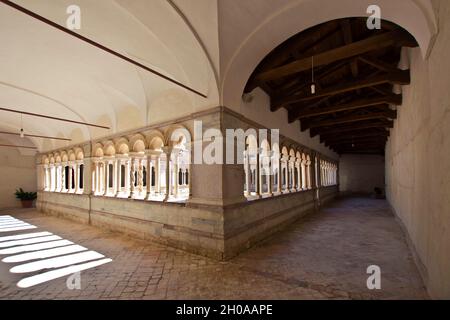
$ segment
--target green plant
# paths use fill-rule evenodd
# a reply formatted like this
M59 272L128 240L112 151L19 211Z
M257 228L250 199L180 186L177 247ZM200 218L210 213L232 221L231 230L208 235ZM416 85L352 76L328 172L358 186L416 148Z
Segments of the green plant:
M20 188L16 190L15 195L17 199L24 200L35 200L37 197L37 193L35 192L23 192L25 191L21 188Z

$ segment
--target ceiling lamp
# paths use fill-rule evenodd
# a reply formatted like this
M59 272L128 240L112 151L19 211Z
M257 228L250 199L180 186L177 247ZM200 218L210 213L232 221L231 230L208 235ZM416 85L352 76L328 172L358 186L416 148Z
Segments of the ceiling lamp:
M312 73L311 90L311 94L313 94L313 96L316 92L316 86L314 80L314 56L312 56Z

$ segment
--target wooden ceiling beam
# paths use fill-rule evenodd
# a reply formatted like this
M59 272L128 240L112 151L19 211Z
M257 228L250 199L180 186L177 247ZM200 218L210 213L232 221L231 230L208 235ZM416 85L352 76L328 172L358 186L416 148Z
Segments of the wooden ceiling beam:
M342 155L343 154L348 154L373 155L379 155L383 156L385 153L384 148L382 149L363 150L338 150L338 153Z
M302 121L302 131L305 131L311 128L323 127L332 126L336 125L363 121L367 120L382 119L386 118L391 119L396 119L398 113L394 110L387 110L380 112L376 112L363 115L354 115L343 117L339 117L335 119L324 120L314 121Z
M376 86L382 84L389 83L393 84L406 85L410 83L410 75L409 70L405 70L392 73L383 74L374 76L364 79L353 80L339 85L322 90L313 95L309 92L304 94L289 97L281 99L274 99L271 104L271 109L276 110L283 106L298 102L305 102L313 99L345 93L359 89Z
M340 22L340 23L343 34L344 42L347 45L353 43L353 39L351 26L350 21L349 19L345 19ZM350 63L350 69L352 74L354 78L357 78L359 74L358 61L357 59L352 59Z
M362 56L359 56L358 59L359 60L380 70L380 71L387 72L394 72L398 69L396 67L378 59L374 58L370 58Z
M345 104L334 106L322 108L318 108L304 111L300 109L290 110L288 115L289 123L291 123L299 119L302 119L317 116L336 113L344 111L347 111L365 108L377 105L383 104L402 105L402 94L392 94L388 96L377 97L362 99Z
M342 61L339 63L329 68L315 76L315 81L318 85L318 82L338 71L344 67L350 62L346 60L347 61ZM303 78L303 81L301 85L296 88L292 90L283 92L278 94L278 96L283 97L293 95L299 93L305 89L306 88L310 89L309 88L311 81L305 80ZM278 107L275 111L279 109Z
M317 135L336 134L338 134L344 132L348 132L368 129L375 128L393 128L393 121L379 121L377 122L368 123L354 124L349 126L345 126L328 129L312 128L311 131L311 136L314 137Z
M366 39L349 44L315 55L314 56L314 63L315 67L325 65L344 59L358 56L371 51L393 46L402 46L415 47L418 45L411 36L402 30L398 29L384 33L375 35ZM278 79L293 74L311 69L311 62L312 56L310 56L267 71L260 74L256 77L257 80L262 81L268 81Z
M300 39L296 38L288 40L287 45L282 45L278 47L270 54L268 59L263 60L263 61L256 71L251 77L248 84L245 89L246 93L253 91L256 87L260 87L267 82L257 79L258 74L268 71L283 64L292 57L298 59L302 58L297 52L301 49L305 56L310 55L316 46L333 36L339 31L339 25L335 22L331 22L313 30L306 34ZM325 34L315 41L310 44L310 39L317 38L319 34Z
M328 147L329 146L336 147L341 145L354 144L362 144L367 143L365 144L372 143L380 143L385 144L387 140L387 137L368 137L366 138L356 139L342 140L344 141L328 142L328 141L324 144Z
M365 133L353 134L336 135L332 135L324 136L326 135L321 135L321 142L330 142L328 143L335 142L344 141L354 139L358 139L374 137L384 137L386 138L390 136L390 135L389 131L384 130L384 132L382 131Z

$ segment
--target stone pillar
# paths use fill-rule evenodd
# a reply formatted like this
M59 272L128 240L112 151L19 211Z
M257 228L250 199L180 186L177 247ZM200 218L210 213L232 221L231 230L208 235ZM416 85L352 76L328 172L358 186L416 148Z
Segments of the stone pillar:
M295 163L296 159L295 156L290 156L289 159L289 170L290 174L291 184L290 192L294 193L297 192L296 183L295 167Z
M250 171L249 156L248 151L245 151L244 156L244 167L245 181L245 185L244 194L246 197L250 196Z
M84 158L84 160L80 163L83 164L83 194L90 195L93 193L92 186L92 179L93 165L94 165L91 159L92 158ZM80 173L81 171L81 164L80 166Z
M100 183L100 195L104 196L106 193L107 186L106 177L106 162L102 160L100 163L100 178L101 176Z
M46 191L48 191L48 166L46 163L43 167L44 171L44 186L43 190Z
M133 158L131 158L130 165L131 165L130 170L130 183L131 197L134 197L135 193L135 189L136 177L135 172L136 174L136 166L135 159Z
M317 170L318 174L316 176L316 184L317 188L320 188L321 184L321 160L319 156L317 154L316 157L316 161L318 169Z
M119 190L119 170L120 168L118 164L118 160L115 158L113 162L113 190L114 188L113 195L115 197L117 197Z
M302 178L302 190L307 190L307 185L306 168L306 159L302 158L301 164Z
M146 178L147 185L146 186L146 192L145 199L149 199L152 191L152 183L153 185L152 176L153 160L151 155L147 155L146 161L147 163L147 168L146 173L147 177Z
M193 137L194 138L191 157L192 161L190 167L189 182L192 195L188 201L187 205L215 206L219 207L246 202L247 200L244 195L245 174L243 161L237 161L242 159L243 153L239 155L234 137L227 141L226 129L230 129L239 128L240 126L231 115L226 114L220 111L204 118L201 126L196 126ZM210 150L212 145L221 147L221 150L214 149L217 151L226 150L226 145L234 145L233 155L228 164L225 160L225 152L221 160L223 164L208 164L204 163L202 155L205 153L211 154ZM221 134L225 139L212 141L202 141L203 133L210 129L214 130ZM245 148L238 151L243 152Z
M95 160L94 164L95 168L94 183L95 189L93 191L95 195L98 195L100 190L99 189L100 173L100 169L98 160Z
M306 163L307 169L307 188L308 190L312 189L311 178L311 160L307 160L307 165Z
M175 149L172 150L174 151L172 151L174 159L173 160L173 169L172 174L174 175L174 179L172 179L174 184L174 197L177 198L179 197L179 150Z
M165 196L163 201L166 202L169 200L171 191L171 181L170 177L171 163L172 147L165 147L163 148L163 152L165 155L166 159L165 178L166 176Z
M36 169L37 191L42 191L45 189L44 176L44 165L40 163L40 159L36 157L35 161Z
M145 197L144 188L144 163L145 159L144 158L140 158L138 159L137 160L137 188L136 193L139 198L143 198Z
M263 152L258 152L257 157L257 172L258 182L256 186L256 191L260 198L263 194L263 182L262 184L263 178L262 180L264 173L263 167L264 163L264 157L262 153Z
M158 194L162 193L161 192L161 181L160 177L161 173L161 154L158 154L155 161L155 177L156 181L155 188L156 188L155 192Z
M281 191L284 193L288 193L290 192L289 187L289 156L287 155L282 155L282 172L281 172L284 176L285 185L285 189ZM283 171L283 167L285 168L284 173Z
M281 175L280 158L280 154L278 154L277 165L277 194L281 194Z

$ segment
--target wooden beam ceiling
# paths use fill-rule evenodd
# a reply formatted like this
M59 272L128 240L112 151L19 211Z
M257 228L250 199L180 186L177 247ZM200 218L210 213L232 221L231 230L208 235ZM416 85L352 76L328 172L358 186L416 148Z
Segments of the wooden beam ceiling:
M321 130L320 128L312 128L311 132L311 136L313 137L320 134L340 134L344 132L367 129L372 128L393 128L393 121L376 121L378 122L374 122L357 124L342 126L326 129Z
M361 109L378 105L385 104L390 104L398 106L402 104L402 95L392 94L391 95L371 98L365 98L345 104L322 108L317 108L306 110L291 110L289 113L289 122L291 123L299 119L308 118L323 115L332 114L345 111Z
M310 92L306 92L303 94L283 98L274 100L271 107L272 112L279 109L283 106L298 102L304 102L323 97L345 93L364 88L371 87L388 83L402 85L406 85L410 84L410 76L409 71L397 71L399 72L388 73L374 76L364 79L358 79L349 81L320 91L315 94L311 94Z
M261 81L266 81L273 80L311 69L312 57L314 56L314 64L316 67L329 64L346 58L355 57L368 52L392 46L400 46L415 47L417 45L405 31L401 30L395 30L384 33L375 35L363 40L346 45L324 52L320 54L298 60L290 63L264 72L258 75L257 79Z
M282 108L288 110L288 123L300 120L300 130L309 130L312 137L320 135L320 140L337 152L348 151L367 152L371 150L376 153L384 152L384 145L389 135L388 129L393 127L392 119L396 119L396 110L391 106L400 106L402 102L402 95L393 93L394 85L408 85L410 81L410 70L401 70L397 68L400 59L401 47L417 47L417 43L410 34L393 23L382 21L382 30L367 30L366 25L366 18L348 18L328 22L314 27L296 35L272 51L254 71L247 84L245 92L250 92L257 86L261 87L271 98L270 110L274 112ZM312 83L311 70L314 57L314 82L317 90L313 95L310 88ZM348 143L355 140L366 143L353 148L348 148ZM382 144L376 146L372 149L370 144Z
M394 110L384 110L386 111L372 113L363 115L354 115L343 117L339 117L334 119L328 120L323 120L308 122L302 122L302 132L311 128L324 127L335 126L333 125L343 124L362 121L366 120L381 119L396 119L398 113Z

